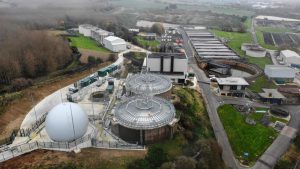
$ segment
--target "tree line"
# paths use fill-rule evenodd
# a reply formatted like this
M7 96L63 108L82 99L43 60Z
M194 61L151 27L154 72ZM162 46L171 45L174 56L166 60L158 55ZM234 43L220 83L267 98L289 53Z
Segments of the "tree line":
M62 68L72 61L71 51L68 44L68 41L62 39L62 38L50 35L45 31L39 31L26 29L12 24L3 23L0 29L0 84L10 84L14 79L21 78L35 78L46 74L56 70Z

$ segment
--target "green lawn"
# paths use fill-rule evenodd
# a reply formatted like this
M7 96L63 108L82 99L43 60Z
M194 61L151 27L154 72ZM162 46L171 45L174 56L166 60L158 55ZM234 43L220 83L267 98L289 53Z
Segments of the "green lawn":
M272 62L271 58L266 57L260 58L247 56L248 62L254 64L258 65L260 68L264 69L265 67L265 65L272 64L274 63Z
M250 43L252 42L252 38L250 33L243 33L231 32L227 32L216 30L211 30L215 35L219 37L226 38L228 41L229 39L228 46L242 57L246 56L245 55L245 51L244 53L241 49L241 45L244 43Z
M94 40L90 39L92 38L85 37L81 35L80 35L76 37L69 37L71 41L70 46L74 46L78 48L93 50L97 51L110 53L110 51L103 47L98 46L98 43Z
M277 87L276 86L273 82L268 80L266 76L262 76L258 77L254 82L253 81L249 87L250 90L257 93L262 92L262 88L269 88L273 89Z
M258 122L263 118L264 114L265 113L253 113L250 115L250 119L251 118L257 122Z
M252 18L251 17L247 17L249 18L244 22L244 26L245 25L247 29L250 29L252 24Z
M242 163L251 165L257 160L273 141L273 139L278 135L274 129L266 127L258 123L253 126L245 123L245 117L239 112L235 110L233 106L229 105L224 105L220 107L219 106L218 111L219 115L227 134L232 147L236 155L239 160L244 162ZM244 154L245 152L249 153L249 157L245 157Z
M144 40L142 37L138 36L136 37L135 37L138 43L145 48L151 47L154 48L158 47L160 44L160 42L156 40Z
M258 58L254 57L246 56L245 52L241 50L241 45L244 43L251 43L252 41L252 37L250 33L243 33L231 32L227 32L216 30L211 30L216 36L225 38L229 40L228 45L231 49L240 55L240 56L248 59L249 63L255 64L259 66L263 69L264 69L265 65L268 64L272 64L272 62L270 58ZM250 20L249 18L248 20Z

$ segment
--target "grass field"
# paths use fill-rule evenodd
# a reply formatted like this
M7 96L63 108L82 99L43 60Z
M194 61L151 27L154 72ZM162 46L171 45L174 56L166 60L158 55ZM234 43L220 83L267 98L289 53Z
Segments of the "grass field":
M271 58L266 57L262 58L259 58L247 56L247 58L249 62L250 63L258 65L260 68L264 69L265 67L265 65L272 64L274 63L272 62Z
M145 48L152 47L150 48L155 48L159 46L160 44L160 42L156 40L144 40L142 37L138 36L136 37L135 37L138 43Z
M245 25L247 29L250 29L252 24L252 18L248 17L248 19L244 22L244 26Z
M259 66L263 69L264 69L265 65L268 64L272 64L272 63L271 59L267 58L258 58L254 57L246 56L245 52L241 50L241 45L244 43L251 43L252 41L252 37L250 33L243 33L231 32L227 32L216 30L211 30L216 36L228 39L229 40L228 45L228 46L240 56L248 59L249 63L255 64Z
M74 46L78 48L84 49L88 49L101 52L110 53L110 51L103 47L98 46L97 42L87 37L85 37L81 35L80 35L76 37L70 37L71 42L70 45L70 46Z
M219 115L227 134L232 147L238 159L244 163L250 165L254 163L273 141L277 134L272 128L269 128L257 123L257 124L253 126L246 123L245 118L241 113L235 110L233 106L229 105L224 105L220 107L219 106L218 111ZM243 153L250 153L246 158Z
M250 90L257 93L262 92L262 88L270 88L272 89L277 88L275 84L271 81L268 80L266 76L262 76L258 77L255 81L256 82L251 83L251 85L249 87Z
M252 42L252 38L250 33L243 33L231 32L227 32L216 30L211 30L216 36L228 39L229 40L228 45L229 47L241 56L244 57L246 53L241 50L241 45L244 43L250 43Z

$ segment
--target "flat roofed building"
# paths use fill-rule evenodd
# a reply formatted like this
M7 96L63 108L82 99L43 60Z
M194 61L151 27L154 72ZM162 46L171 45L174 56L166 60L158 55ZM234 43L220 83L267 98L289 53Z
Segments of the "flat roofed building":
M146 40L156 40L157 36L156 33L151 33L141 32L137 34L139 35L137 36L139 36Z
M276 81L276 83L283 84L281 83L293 82L296 75L296 70L293 68L287 66L277 65L266 65L264 71L264 72L269 79Z
M146 65L148 71L152 73L158 73L167 76L173 81L177 83L185 83L185 81L188 71L188 59L185 53L152 53L147 56Z
M235 77L230 77L226 78L216 78L218 85L218 93L223 96L231 96L240 97L244 97L245 90L248 85L249 87L249 83L243 78Z
M104 47L105 47L110 50L114 52L120 52L126 50L127 47L126 44L125 40L122 39L114 36L111 36L104 38L103 43Z
M267 102L273 104L282 104L282 103L285 98L285 96L284 96L278 91L276 90L278 89L262 89L263 91L263 93L259 93L259 95L261 99L263 102Z
M295 67L300 67L300 58L299 54L296 53L296 52L289 50L284 50L280 52L280 57L282 58L283 62L290 66Z

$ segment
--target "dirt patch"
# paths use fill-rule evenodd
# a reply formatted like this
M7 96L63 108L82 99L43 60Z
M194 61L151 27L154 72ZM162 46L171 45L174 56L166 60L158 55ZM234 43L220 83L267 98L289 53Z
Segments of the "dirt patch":
M42 100L45 97L65 86L69 85L75 82L92 73L92 69L93 70L99 69L106 66L111 63L106 63L100 64L96 67L91 68L85 71L71 75L61 76L44 82L40 84L26 89L22 91L23 95L21 99L16 100L11 103L6 107L5 112L1 114L0 119L0 139L8 137L14 129L18 129L20 126L26 114L30 111L33 106L31 98L31 94L34 100L34 104L36 104Z
M135 151L113 150L101 149L91 148L83 149L81 153L75 154L74 152L66 153L68 152L63 152L44 150L37 150L33 152L17 157L7 161L0 164L0 168L11 169L26 168L30 168L40 166L45 166L58 165L63 163L66 164L71 163L77 165L87 165L92 168L97 168L95 167L103 164L108 165L112 165L108 163L120 163L117 165L123 165L129 161L136 159L144 158L146 154L146 151Z
M94 56L95 58L99 58L103 60L104 62L108 60L110 53L105 52L101 52L92 50L84 49L79 49L80 53L82 54L80 58L80 61L83 63L88 63L88 57L90 56Z

